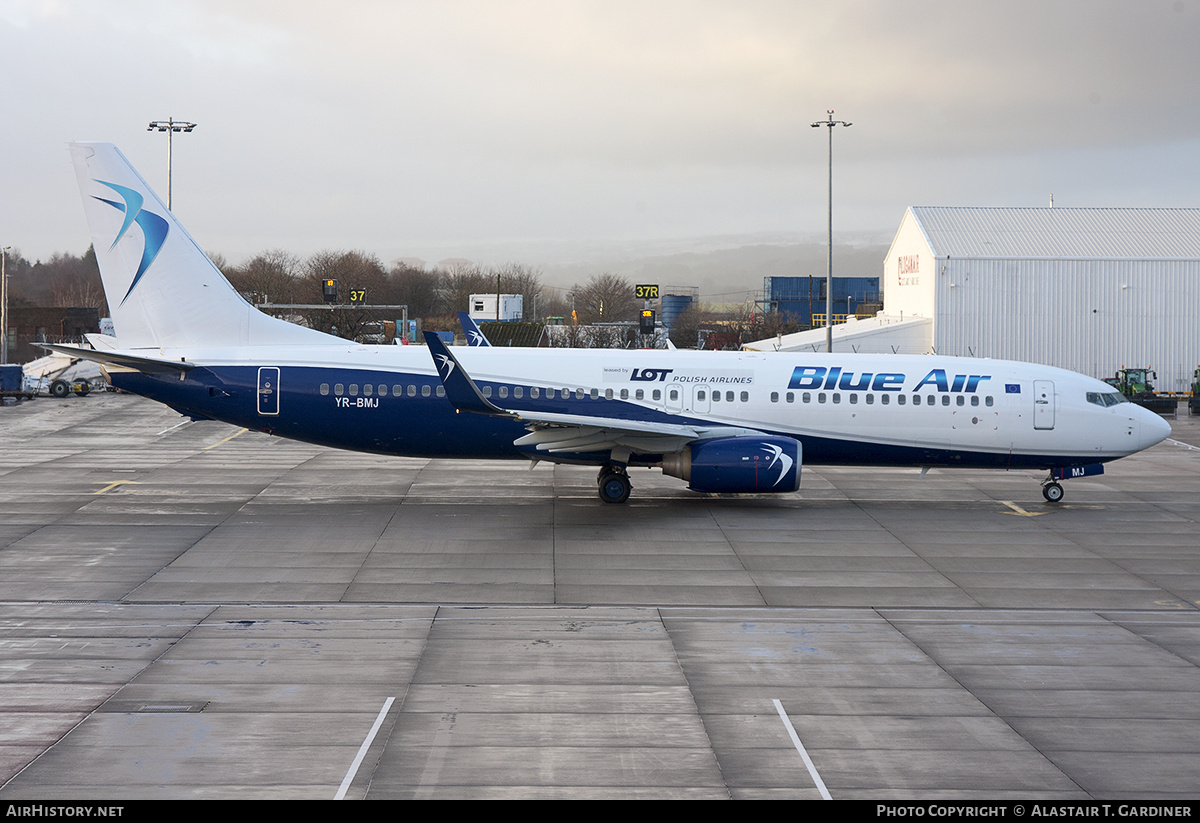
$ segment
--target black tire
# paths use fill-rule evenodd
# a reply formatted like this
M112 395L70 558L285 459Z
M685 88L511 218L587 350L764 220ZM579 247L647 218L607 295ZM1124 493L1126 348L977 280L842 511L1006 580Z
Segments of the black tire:
M90 385L85 382L78 384L76 391L77 395L81 397L86 396L90 393Z
M56 380L51 383L50 390L51 395L57 398L66 398L70 393L70 385L64 381L60 380Z
M598 483L599 496L604 503L619 504L626 502L631 492L631 484L627 475L615 473L608 473L601 476Z
M1042 488L1043 495L1047 502L1054 503L1061 502L1065 494L1063 487L1057 482L1045 484Z

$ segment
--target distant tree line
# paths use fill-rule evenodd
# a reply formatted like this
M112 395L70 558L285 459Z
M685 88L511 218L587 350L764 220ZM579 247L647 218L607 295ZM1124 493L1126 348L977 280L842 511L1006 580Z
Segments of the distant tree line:
M422 268L399 262L387 268L376 255L361 251L320 251L305 259L278 248L259 253L237 266L214 254L211 259L234 287L252 303L323 304L322 284L325 279L338 279L343 304L352 289L366 291L364 311L312 312L308 320L313 327L351 337L366 319L378 319L368 309L373 305L407 305L409 318L421 318L425 330L459 330L456 312L468 309L470 294L487 293L522 294L525 319L541 321L557 317L570 326L636 322L643 304L634 297L634 285L626 278L610 273L598 273L568 290L546 286L538 269L517 263L489 266L466 263L446 268ZM9 249L7 263L10 306L92 307L103 316L109 315L94 251L91 247L81 256L57 253L47 261L30 262L16 249ZM737 348L743 343L794 331L804 328L776 314L756 313L753 302L718 311L695 303L680 315L669 336L679 348ZM630 344L627 331L583 337L567 334L568 345L587 345L603 338L604 345Z
M469 310L470 294L493 293L522 294L524 317L529 320L559 317L580 323L636 320L639 306L633 298L633 286L627 279L607 273L592 276L588 281L565 292L545 285L540 270L516 262L494 267L467 263L444 268L425 268L398 263L386 268L375 255L359 251L321 251L304 260L283 250L271 250L257 255L237 267L218 259L214 261L237 290L260 302L283 303L322 303L322 281L337 278L341 289L365 289L369 305L407 305L409 317L422 317L425 329L458 329L457 311Z
M90 245L86 252L78 257L64 253L56 253L47 261L31 262L22 256L19 249L11 248L6 252L5 271L9 280L8 298L10 307L73 307L98 309L101 316L107 316L107 307L94 250Z
M677 316L670 331L671 342L678 348L698 348L708 350L739 350L743 344L806 330L811 327L799 323L790 315L777 312L764 312L753 301L724 307L719 310L699 304L694 303Z

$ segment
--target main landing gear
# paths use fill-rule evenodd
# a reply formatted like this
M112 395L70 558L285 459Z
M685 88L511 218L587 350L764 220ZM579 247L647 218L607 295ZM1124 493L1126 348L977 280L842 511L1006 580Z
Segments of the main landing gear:
M605 503L618 504L626 502L631 492L631 483L625 467L613 464L605 464L599 471L597 480L600 499Z

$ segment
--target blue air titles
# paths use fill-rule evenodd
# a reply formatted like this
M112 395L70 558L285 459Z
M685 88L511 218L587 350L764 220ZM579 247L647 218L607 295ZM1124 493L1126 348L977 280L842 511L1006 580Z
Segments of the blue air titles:
M904 373L858 373L843 371L841 367L799 366L794 369L788 388L793 389L824 390L895 392L902 391L907 377ZM990 376L957 374L949 377L944 369L934 368L917 383L912 392L918 392L923 386L932 386L939 392L962 393L975 393L981 381L990 380Z

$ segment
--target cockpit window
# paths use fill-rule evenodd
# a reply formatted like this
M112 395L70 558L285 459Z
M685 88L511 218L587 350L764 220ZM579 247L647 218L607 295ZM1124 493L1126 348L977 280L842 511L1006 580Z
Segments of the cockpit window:
M1119 392L1087 392L1087 402L1104 407L1112 406L1121 403L1130 402L1124 395Z

